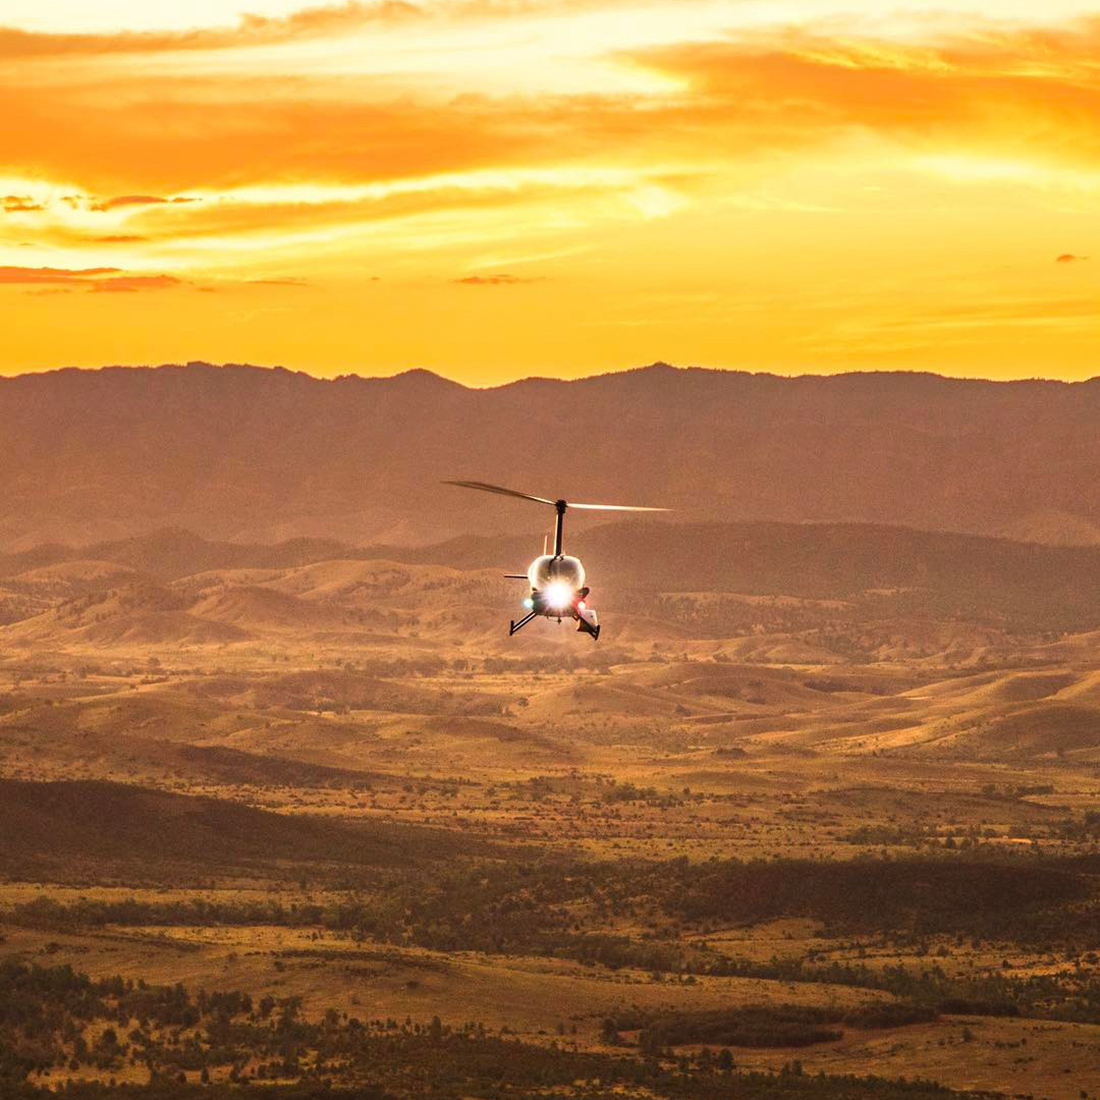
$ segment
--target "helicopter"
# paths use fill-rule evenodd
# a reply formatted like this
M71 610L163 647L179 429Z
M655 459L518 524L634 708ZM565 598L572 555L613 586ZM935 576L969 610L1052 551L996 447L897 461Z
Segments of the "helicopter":
M524 573L505 573L505 579L527 580L531 591L522 603L528 612L521 619L510 621L509 636L513 636L535 618L540 616L561 622L565 619L572 619L578 622L578 631L586 633L595 640L599 639L600 627L596 610L586 604L590 589L586 584L586 573L580 559L563 554L564 515L568 509L629 512L656 512L669 510L657 507L610 505L572 502L562 499L549 499L478 481L446 481L445 484L503 495L551 506L556 510L553 554L548 554L545 539L543 554L535 559Z

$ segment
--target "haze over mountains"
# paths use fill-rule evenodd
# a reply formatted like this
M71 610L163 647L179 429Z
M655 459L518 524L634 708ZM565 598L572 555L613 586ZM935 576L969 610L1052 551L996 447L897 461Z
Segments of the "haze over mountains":
M789 378L662 365L569 382L534 378L490 390L472 390L420 370L385 379L344 378L328 381L280 369L192 364L184 366L66 370L0 380L0 550L15 551L53 540L78 545L181 526L215 539L269 543L306 535L351 543L425 544L463 533L540 530L538 513L439 485L448 477L473 477L543 493L673 507L676 522L756 520L887 523L1057 543L1100 543L1100 380L1074 384L1046 381L998 383L895 373Z

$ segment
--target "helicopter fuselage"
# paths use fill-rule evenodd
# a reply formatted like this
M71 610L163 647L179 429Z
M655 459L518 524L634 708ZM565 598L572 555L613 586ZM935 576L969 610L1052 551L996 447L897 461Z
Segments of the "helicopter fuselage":
M585 584L586 574L582 563L578 558L561 554L554 555L544 554L535 559L527 569L527 579L530 586L530 592L523 605L536 615L559 620L570 618L578 621L578 629L597 637L599 632L598 618L595 611L587 606L586 599L590 590Z

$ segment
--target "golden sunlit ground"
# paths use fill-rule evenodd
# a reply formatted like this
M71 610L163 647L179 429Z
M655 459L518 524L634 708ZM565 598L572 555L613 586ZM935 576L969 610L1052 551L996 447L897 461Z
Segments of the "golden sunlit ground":
M969 905L921 931L919 916L868 924L834 889L824 915L690 916L678 910L677 865L702 882L726 859L808 858L814 866L854 867L872 878L890 867L1015 866L1007 881L1077 864L1096 843L1087 823L1100 791L1094 704L1098 672L1095 634L1019 634L993 641L985 628L958 620L944 633L899 618L885 635L857 622L831 628L832 657L803 632L696 637L689 628L639 616L617 623L615 649L581 648L563 626L539 622L522 650L496 630L509 596L482 573L401 566L412 582L370 596L379 631L367 647L343 584L391 568L371 562L324 561L283 569L225 571L171 582L195 602L192 612L157 612L158 591L118 588L104 563L60 564L7 580L13 621L0 629L0 768L5 779L60 783L22 838L8 837L0 906L4 957L127 979L301 1001L302 1017L467 1022L574 1055L637 1051L645 1014L805 1009L844 1017L869 1005L910 1003L903 975L931 975L943 990L1006 990L1026 1006L1017 1017L986 1001L959 1016L945 991L936 1018L882 1027L845 1022L836 1037L803 1045L731 1046L739 1070L780 1070L797 1058L805 1072L931 1078L946 1086L1072 1100L1090 1092L1100 1033L1085 1004L1099 972L1085 900L1067 901L1057 920L1079 931L1033 936L1004 928L1035 901L1006 902L972 921ZM642 874L649 861L676 861L645 886L604 886L555 902L548 869L565 860L566 876ZM440 578L467 591L481 631L439 613ZM507 923L513 905L530 906L520 928L555 922L546 939L526 939ZM520 893L470 903L500 875L519 876ZM138 801L94 785L72 802L72 781L127 783ZM114 1062L116 1081L149 1079L144 1062ZM451 873L463 883L432 917L435 889ZM54 796L83 822L74 834L51 814ZM371 844L403 828L397 864ZM306 593L292 619L280 618L279 591ZM314 845L316 828L363 829L350 851L341 831ZM50 1079L103 1079L105 1073L83 1063ZM705 1059L702 1043L679 1042L668 1059ZM207 812L220 822L207 840L188 839ZM422 872L420 860L449 853L437 871ZM618 1040L608 1040L606 1021L623 1018ZM498 947L478 936L499 921ZM28 592L43 606L20 619ZM194 819L193 797L215 800ZM236 1070L260 1075L259 1055ZM238 823L235 809L266 812Z

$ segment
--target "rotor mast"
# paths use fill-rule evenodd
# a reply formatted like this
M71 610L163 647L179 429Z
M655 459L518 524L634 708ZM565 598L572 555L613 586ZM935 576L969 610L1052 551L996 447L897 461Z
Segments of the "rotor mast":
M566 500L559 499L555 502L556 514L554 556L558 557L562 556L563 550L564 516L568 505Z

